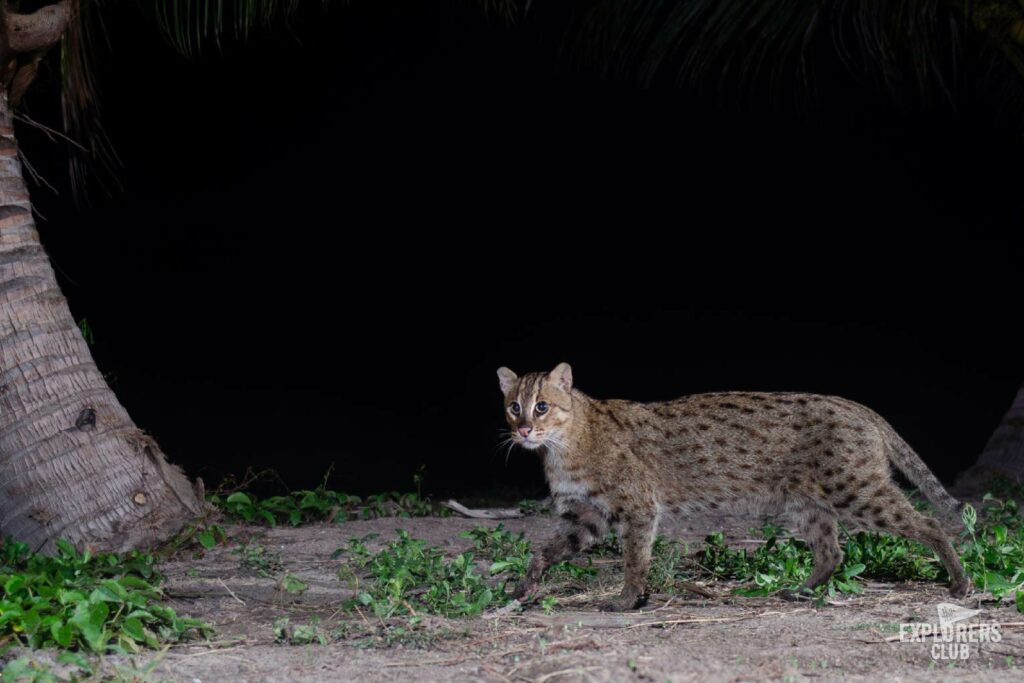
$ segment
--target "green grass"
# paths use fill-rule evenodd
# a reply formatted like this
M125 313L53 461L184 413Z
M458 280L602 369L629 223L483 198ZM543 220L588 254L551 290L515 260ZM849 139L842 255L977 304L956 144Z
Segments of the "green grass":
M532 550L523 536L499 527L479 527L462 534L473 541L473 548L449 560L441 549L430 547L401 530L397 539L375 554L369 553L363 541L353 540L341 554L348 558L340 573L356 590L358 596L347 604L348 609L365 608L382 618L427 613L449 616L472 616L509 601L505 589L524 576ZM746 596L767 596L783 589L798 589L809 576L814 563L809 547L769 521L759 530L766 542L753 549L730 549L721 533L711 533L693 554L684 544L658 537L654 546L649 586L654 592L676 592L681 581L695 580L739 582L732 592ZM1024 521L1014 500L986 496L980 514L968 506L964 514L965 529L957 545L966 569L978 588L989 591L999 600L1012 599L1020 611L1024 612ZM881 581L945 581L949 578L932 552L916 542L883 534L861 532L843 537L844 561L827 583L814 591L819 604L830 596L863 592L863 579ZM586 583L600 574L592 559L617 553L617 542L612 534L603 543L589 550L581 562L556 564L547 571L544 581ZM541 606L548 611L556 604L551 599Z
M207 496L207 500L233 521L248 523L265 523L273 527L279 524L289 524L293 526L316 522L339 522L349 520L396 516L401 517L450 516L451 510L432 503L423 497L421 491L423 476L422 469L413 476L416 491L404 493L389 491L362 497L332 490L326 488L327 475L322 485L314 489L292 491L285 495L279 495L262 498L251 492L238 491L221 494L217 493Z
M260 543L250 543L237 547L233 552L239 556L239 566L244 570L262 577L268 578L281 572L284 567L280 552L268 549Z
M163 603L154 556L136 552L122 555L79 553L61 540L54 558L30 554L25 545L7 540L0 549L0 640L33 648L58 647L70 653L133 653L210 632L200 621L180 617ZM368 611L382 620L402 616L413 630L424 613L467 618L510 602L509 589L525 575L533 549L523 535L500 526L475 528L462 534L473 545L454 558L403 531L374 553L366 548L370 537L352 540L334 556L344 558L338 575L355 589L355 597L343 605L350 610ZM728 548L722 533L710 534L697 549L660 537L655 544L649 586L655 592L679 592L681 581L729 581L731 590L743 596L761 596L799 587L811 572L812 556L808 546L769 522L758 531L766 542L753 549ZM1007 485L1000 488L1001 498L988 493L977 510L967 505L963 513L964 529L957 541L957 549L976 586L1024 611L1024 521L1017 503L1024 491ZM244 520L297 524L317 520L371 517L397 510L409 515L431 513L431 506L418 494L389 493L362 499L320 488L263 499L239 492L218 501L228 515ZM915 542L887 535L843 532L844 561L830 581L815 592L819 601L836 594L861 592L863 580L945 582L948 577L933 553ZM540 607L550 612L560 596L613 570L593 560L618 554L618 540L611 534L576 562L556 564L545 575L548 593ZM309 588L303 581L284 572L280 555L252 542L236 549L241 569L277 580L280 591L297 595ZM319 642L326 637L316 624L282 625L277 640L290 643ZM224 542L228 535L217 525L194 527L188 539L205 549ZM44 681L46 674L29 667L11 672Z
M451 617L478 615L493 604L507 602L503 582L493 587L478 565L475 551L467 551L447 560L443 550L428 546L425 541L413 539L406 531L398 530L398 538L377 553L370 554L362 540L352 539L344 552L349 558L338 574L356 590L356 596L344 605L347 609L366 608L382 619L400 615L416 615L421 612ZM494 574L510 574L507 567Z
M734 589L735 594L747 596L766 596L783 589L797 589L810 575L813 564L812 554L804 542L791 538L780 538L774 534L769 536L764 544L752 550L747 549L739 550L728 548L721 532L707 536L704 547L699 551L697 561L698 577L714 579L728 579L741 581L751 584ZM825 586L819 587L817 593L820 597L826 594L861 592L862 588L856 578L865 571L865 564L852 559L857 555L853 554L846 558ZM859 541L856 537L847 542L847 548L856 547Z
M968 505L963 514L964 529L956 549L977 588L991 592L997 600L1013 599L1018 609L1024 613L1024 520L1015 501L986 494L981 514ZM811 552L801 540L780 537L778 527L765 529L766 543L753 550L737 550L726 547L721 534L711 534L699 554L698 567L705 578L737 580L755 584L737 589L737 593L744 595L767 595L783 588L796 589L809 575L812 564ZM816 590L818 596L860 592L859 577L885 581L947 581L948 576L934 554L919 543L902 538L882 534L863 532L847 536L843 545L844 561L827 585Z
M327 634L320 628L318 619L314 617L308 624L292 624L289 618L285 617L275 621L273 628L276 643L292 645L302 645L317 644L326 645L330 640Z
M414 517L435 515L446 516L451 513L445 508L438 508L415 493L386 492L369 496L365 498L331 490L316 489L295 491L286 494L259 499L254 493L236 492L226 496L212 495L207 500L235 521L249 523L265 523L271 526L287 523L296 526L308 523L325 521L330 522L391 516Z
M998 599L1012 598L1020 612L1024 612L1024 521L1015 500L997 498L991 494L986 494L982 503L982 511L980 515L969 507L965 508L963 516L965 525L964 538L958 549L967 571L978 587L989 591Z
M143 648L157 648L193 635L206 635L211 629L199 621L179 616L162 602L159 576L153 568L154 556L136 552L123 555L79 553L66 541L57 540L58 554L52 557L28 553L27 545L7 540L0 549L0 584L3 588L0 604L0 638L33 648L50 647L99 653L134 653Z

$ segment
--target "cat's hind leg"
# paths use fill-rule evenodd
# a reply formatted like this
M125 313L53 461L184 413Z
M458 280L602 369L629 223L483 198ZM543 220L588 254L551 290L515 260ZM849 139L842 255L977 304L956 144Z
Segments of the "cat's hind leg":
M921 543L936 553L950 578L949 593L956 598L964 597L970 590L970 580L964 572L963 566L946 533L938 521L917 511L898 487L893 483L889 482L875 488L865 495L847 498L848 505L841 508L841 514L853 524L872 530L901 536Z

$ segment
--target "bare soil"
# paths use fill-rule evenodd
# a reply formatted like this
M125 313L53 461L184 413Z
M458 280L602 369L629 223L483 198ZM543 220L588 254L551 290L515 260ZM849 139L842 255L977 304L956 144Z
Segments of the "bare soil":
M106 657L103 669L137 672L143 680L204 682L221 681L524 681L536 683L578 681L822 681L835 679L877 681L1020 680L1024 654L1024 618L1010 604L997 605L989 595L976 593L965 600L951 600L943 584L869 584L864 594L840 598L822 607L774 599L730 596L728 583L707 586L722 597L707 599L694 595L656 596L645 610L621 614L600 613L594 603L618 590L619 558L608 558L597 581L577 588L551 587L562 595L550 615L538 607L479 618L449 620L429 617L419 627L402 635L368 614L349 614L338 607L352 593L335 574L342 561L330 556L349 539L376 533L381 536L367 546L375 550L399 528L456 554L471 545L459 533L489 522L459 518L380 519L293 528L226 527L234 541L195 557L188 552L163 564L170 603L179 613L203 619L215 627L216 635L207 642L192 642L132 658ZM898 642L899 623L937 621L936 605L945 601L984 611L969 622L1002 622L1000 642L970 644L967 660L932 659L934 642ZM298 597L279 589L277 578L261 576L241 564L237 541L249 539L281 554L283 570L309 583L309 590ZM757 543L748 530L759 521L725 517L682 524L669 522L662 532L698 546L708 531L725 530L732 545ZM317 620L329 644L287 645L276 641L273 625L284 616L295 626ZM553 530L553 520L543 515L502 522L512 531L523 531L536 547Z

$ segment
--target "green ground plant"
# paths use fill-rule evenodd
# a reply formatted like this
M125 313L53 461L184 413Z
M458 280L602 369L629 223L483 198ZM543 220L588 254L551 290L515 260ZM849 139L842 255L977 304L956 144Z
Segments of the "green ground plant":
M365 498L331 490L316 489L295 491L285 495L273 496L261 499L252 493L236 492L226 496L210 495L207 500L235 521L250 523L265 523L271 526L288 523L294 526L316 522L330 522L391 516L404 517L417 517L434 515L447 516L446 509L438 509L415 493L401 493L394 491L371 495Z
M236 548L233 552L239 556L239 566L247 571L266 578L273 576L281 572L284 566L280 552L268 549L262 544L249 542Z
M0 548L0 639L31 648L58 647L67 655L139 652L143 648L156 648L211 631L201 621L180 617L163 603L154 556L136 552L122 555L79 553L62 540L54 557L30 554L26 545L7 540ZM382 620L400 616L411 633L417 630L424 614L466 618L509 603L509 588L525 575L533 551L523 533L512 532L500 525L464 531L472 547L453 557L404 531L372 553L367 546L374 536L352 540L335 555L344 560L338 573L355 591L345 608L369 612ZM685 544L659 537L655 543L649 587L656 592L678 592L682 580L735 581L734 593L758 597L801 586L811 572L812 556L806 544L787 535L782 528L769 521L758 532L765 542L754 548L731 549L721 533L710 534L693 553ZM957 547L967 570L978 588L989 592L999 601L1010 600L1024 613L1024 522L1017 501L1023 491L1006 486L1002 498L988 493L977 508L965 506L962 516L964 526ZM844 561L829 582L814 593L819 602L840 593L859 593L864 579L891 581L945 581L945 572L929 549L903 538L864 532L849 534L843 531ZM566 583L589 583L608 570L594 560L618 553L618 541L612 533L577 562L553 565L544 580L557 583L541 603L542 610L553 610ZM277 578L280 592L299 596L309 585L285 571L279 555L254 542L237 548L240 566L262 576ZM303 511L298 522L330 514L329 507L345 501L340 494L321 491L292 493L287 497ZM316 624L290 626L283 623L278 641L293 643L319 642L326 637ZM48 672L26 660L15 660L6 679L53 680ZM228 538L221 526L209 525L195 528L192 540L199 546L209 547L200 535L208 532L213 546ZM268 513L274 506L248 496L234 501ZM274 508L273 522L292 522L294 509ZM402 498L389 493L371 505L391 503ZM252 518L270 522L261 512L252 512Z
M140 666L134 664L114 666L112 671L99 672L95 658L91 659L77 652L65 651L56 658L57 668L48 661L42 661L29 657L20 657L9 662L4 666L0 679L7 681L18 681L22 683L82 683L95 681L105 683L149 683L154 680L152 676L154 670L161 660L159 655L155 657L147 664Z
M513 533L500 526L476 528L462 534L473 541L472 549L449 560L439 548L432 548L403 532L379 552L370 554L362 540L353 540L342 554L349 556L339 575L348 580L358 592L348 606L366 608L381 617L425 612L447 616L471 616L508 602L506 588L525 575L532 549L522 533ZM810 574L814 561L806 542L787 536L781 527L769 520L759 531L765 542L753 549L729 548L722 533L712 533L692 555L686 545L659 537L655 542L649 585L656 592L674 592L681 581L697 579L740 581L734 592L746 596L767 596L782 590L797 590ZM992 593L997 600L1010 599L1024 612L1024 521L1015 502L986 495L980 516L968 505L963 515L965 529L958 550L977 587ZM944 581L945 573L932 552L915 541L882 534L861 532L850 534L844 533L844 561L827 583L813 593L819 603L838 594L855 594L863 591L863 579L886 581ZM545 580L592 581L599 573L592 559L616 553L618 542L611 533L604 542L590 550L582 563L561 563L550 568ZM544 609L552 609L554 602L547 602Z
M795 590L809 577L813 564L811 552L804 542L791 538L781 538L773 534L766 538L765 543L754 549L733 549L728 547L722 534L717 531L706 538L704 547L698 552L697 567L706 578L739 580L751 584L734 589L735 594L747 596L767 596L784 589ZM817 589L816 596L861 592L862 588L856 578L864 572L865 567L863 563L852 561L847 557L826 585Z
M308 624L292 624L289 618L285 617L275 621L273 628L276 643L292 645L300 645L317 644L326 645L330 640L328 636L320 627L318 619L312 618Z
M421 612L436 614L448 617L478 615L493 604L499 596L504 598L504 591L497 591L490 585L477 565L474 551L464 552L449 560L442 549L428 546L425 541L413 539L407 531L397 530L398 537L377 553L371 555L361 540L351 540L346 551L348 561L339 573L339 577L349 580L357 595L345 604L348 609L365 608L382 619L398 615L415 615ZM364 579L360 573L369 573Z
M965 526L964 539L958 548L966 569L977 587L991 592L998 600L1013 599L1019 611L1024 612L1024 522L1015 499L999 499L991 494L986 494L982 502L982 512L980 516L972 507L965 507L963 517Z
M1012 598L1020 611L1024 612L1024 522L1016 501L985 494L980 517L972 506L965 506L962 518L964 527L958 549L966 570L978 588L988 591L998 600ZM796 589L809 575L812 564L811 552L802 541L781 537L780 527L768 526L763 530L767 542L753 550L728 549L721 534L710 534L699 554L698 567L707 578L739 580L755 584L735 590L742 595L767 595L781 589ZM900 537L874 533L861 532L847 536L843 546L844 560L828 584L818 589L817 596L860 592L859 577L890 581L945 581L946 574L932 552L920 544Z
M198 620L178 616L173 609L163 604L159 576L153 567L154 556L136 552L123 555L79 553L66 541L57 541L57 556L30 554L25 544L6 540L0 550L0 585L3 589L0 599L0 637L31 648L50 647L99 653L134 653L143 648L157 648L193 635L206 635L212 630Z
M361 497L325 488L329 472L321 486L314 489L292 491L286 494L261 498L252 492L236 491L229 493L217 493L206 496L208 501L234 521L248 523L265 523L273 527L279 524L298 525L317 522L336 522L394 516L400 517L449 516L452 512L447 508L436 505L425 499L422 494L423 468L413 476L416 491L403 493L391 491Z

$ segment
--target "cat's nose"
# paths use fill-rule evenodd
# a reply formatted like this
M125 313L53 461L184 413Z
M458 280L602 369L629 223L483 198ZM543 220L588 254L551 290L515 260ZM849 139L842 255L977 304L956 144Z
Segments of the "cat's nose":
M521 436L526 437L532 432L532 427L526 425L518 427L518 432Z

